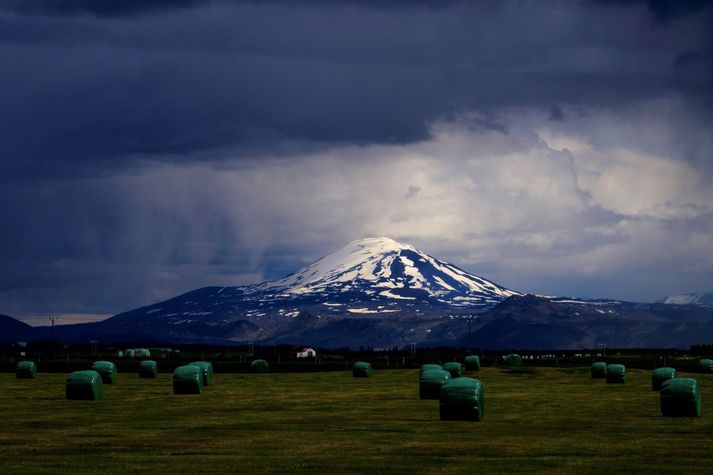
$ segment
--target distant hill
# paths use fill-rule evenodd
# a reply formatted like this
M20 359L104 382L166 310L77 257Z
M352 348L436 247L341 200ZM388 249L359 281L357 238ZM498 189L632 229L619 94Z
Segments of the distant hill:
M0 342L8 342L34 340L40 338L40 332L35 328L25 323L6 315L0 315Z
M483 348L571 349L596 348L602 345L612 348L687 348L696 343L713 342L713 307L702 307L694 305L676 305L635 303L612 301L591 301L572 299L552 299L529 295L509 298L491 311L480 316L473 327L477 346ZM466 341L464 336L458 343L464 346Z

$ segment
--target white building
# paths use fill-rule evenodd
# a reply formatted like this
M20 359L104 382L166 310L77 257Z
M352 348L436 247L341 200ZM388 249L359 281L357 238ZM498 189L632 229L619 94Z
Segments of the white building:
M314 349L310 348L303 348L301 351L297 352L296 357L299 358L305 358L316 357L316 352Z

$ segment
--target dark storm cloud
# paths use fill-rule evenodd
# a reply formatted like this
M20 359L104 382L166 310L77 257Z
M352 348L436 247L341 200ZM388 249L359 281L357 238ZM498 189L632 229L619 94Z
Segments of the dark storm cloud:
M564 119L564 115L562 109L557 105L553 105L550 107L549 114L549 120L554 121L561 121Z
M672 94L690 96L691 100L710 104L711 91L701 86L708 73L710 8L700 4L690 24L649 29L639 21L648 8L641 2L628 2L621 8L552 3L545 16L536 2L450 2L437 6L432 2L297 2L72 2L6 2L2 5L16 12L28 5L48 15L0 14L0 53L4 62L0 98L5 112L0 120L0 149L4 177L99 174L148 160L169 161L215 160L266 151L291 150L293 146L330 146L344 144L406 144L428 139L430 123L476 109L491 120L481 125L507 131L507 126L496 119L502 107L538 107L549 111L552 105L608 105Z
M61 15L90 14L100 16L122 16L152 13L157 11L195 7L211 3L256 3L255 0L106 0L99 1L92 0L5 0L0 3L0 8L22 14ZM709 4L710 0L593 0L593 2L616 5L639 5L644 4L655 17L657 21L664 22L699 11ZM463 0L456 1L434 0L348 0L339 2L343 5L356 5L386 8L398 8L418 6L422 7L439 8L447 4L462 3L474 3ZM325 5L338 3L330 0L272 0L273 4Z
M617 6L624 5L634 5L636 6L644 4L659 23L666 23L675 19L696 13L702 10L711 4L711 0L593 0L594 2Z
M94 0L5 0L0 3L0 8L22 14L45 15L61 15L90 14L100 16L123 16L154 12L162 10L191 7L206 3L210 0L102 0L98 1Z
M0 8L17 13L35 15L66 15L89 14L99 16L133 16L141 14L150 14L161 11L201 6L210 3L238 4L243 3L257 3L256 0L109 0L97 1L93 0L3 0L0 4ZM451 3L465 3L465 0L348 0L339 2L342 5L359 5L393 9L417 6L421 7L438 8ZM273 0L265 3L270 3L283 5L333 5L338 2L331 0Z
M713 119L713 40L711 32L713 9L707 2L585 1L438 2L434 1L165 1L0 0L0 264L0 313L62 312L113 313L204 285L240 284L280 276L351 240L371 234L391 234L463 265L485 264L484 271L518 288L557 292L556 284L573 279L570 269L587 269L609 288L627 287L607 278L620 272L629 255L644 254L655 263L667 245L690 238L692 252L674 253L684 264L699 262L700 249L709 248L709 197L701 185L711 173L710 155ZM553 286L540 289L531 285L549 264ZM678 213L695 217L670 226L655 221ZM710 282L709 267L701 265L699 282ZM681 279L681 290L694 280Z

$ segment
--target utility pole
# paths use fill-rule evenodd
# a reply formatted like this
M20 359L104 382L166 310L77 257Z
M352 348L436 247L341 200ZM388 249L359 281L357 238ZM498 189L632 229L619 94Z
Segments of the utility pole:
M51 323L51 330L52 342L55 343L55 329L54 327L55 323L55 319L54 317L50 317L49 319Z
M469 348L468 354L472 354L472 317L468 318L467 322L468 328Z

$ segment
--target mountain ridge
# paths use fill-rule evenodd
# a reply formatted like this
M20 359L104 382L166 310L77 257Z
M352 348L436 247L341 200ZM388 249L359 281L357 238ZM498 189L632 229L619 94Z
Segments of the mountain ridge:
M275 344L286 343L325 347L452 346L464 345L469 321L479 348L548 349L594 348L600 345L628 347L685 347L713 341L713 306L654 304L527 295L506 288L426 254L412 246L383 237L357 240L286 277L249 286L200 288L157 303L118 314L104 321L55 327L57 338L67 341L140 341L232 344L253 343Z

